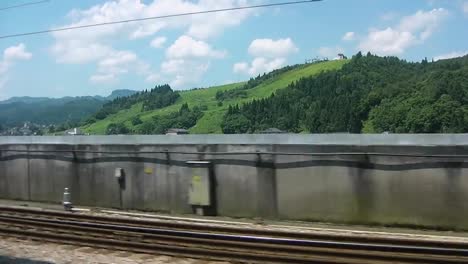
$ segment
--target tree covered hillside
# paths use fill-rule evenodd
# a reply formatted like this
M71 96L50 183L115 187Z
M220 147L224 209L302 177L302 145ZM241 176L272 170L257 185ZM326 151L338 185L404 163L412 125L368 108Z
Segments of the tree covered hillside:
M191 133L222 133L221 124L224 115L231 105L239 105L256 99L267 98L278 90L285 88L292 83L302 78L318 74L325 71L340 69L348 60L338 60L289 66L252 78L246 82L236 83L206 88L201 88L183 91L174 91L167 85L157 86L153 89L137 93L131 96L118 98L104 105L99 112L82 124L82 129L86 132L92 134L162 134L169 128L182 128L189 129Z
M20 102L22 101L9 102L0 104L0 123L5 127L10 127L21 126L26 122L30 122L42 125L51 125L68 124L72 125L91 115L101 108L104 102L103 100L92 97L83 97L55 99L46 98L39 100L35 100L31 99L31 102Z
M150 90L141 91L128 96L118 97L104 104L102 108L89 119L85 123L91 124L97 121L95 120L101 120L112 114L114 114L122 110L131 108L134 105L138 103L142 103L142 111L149 110L159 109L165 107L174 103L180 96L178 93L173 91L169 85L161 85L154 88Z
M118 97L128 97L137 91L129 90L115 90L108 97L98 96L70 97L55 98L39 97L13 97L7 100L0 101L0 125L4 128L23 127L24 123L29 123L42 126L51 126L55 131L55 127L60 130L64 130L79 125L83 120L88 118L97 112L105 103Z
M394 57L380 57L369 54L365 56L359 53L340 69L326 72L313 76L302 78L267 98L254 100L241 105L230 106L221 125L224 133L252 133L272 127L292 132L306 132L319 133L340 132L363 133L379 133L387 131L394 133L453 133L468 132L468 56L435 62L424 60L420 63L407 62Z

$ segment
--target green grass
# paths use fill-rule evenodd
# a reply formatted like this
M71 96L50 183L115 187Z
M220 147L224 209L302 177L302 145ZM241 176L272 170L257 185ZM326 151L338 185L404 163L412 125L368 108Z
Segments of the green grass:
M220 125L223 117L230 104L240 104L256 99L268 97L273 93L279 89L286 88L289 84L302 78L314 75L324 71L338 69L342 67L347 61L343 60L340 61L332 61L309 65L288 71L253 88L247 91L248 98L224 101L222 106L218 106L218 103L215 97L217 91L234 89L243 85L245 83L237 83L196 90L184 91L179 92L181 96L175 104L161 109L145 112L141 112L141 103L133 105L130 109L126 109L121 111L95 123L83 127L84 131L91 134L104 134L107 127L110 123L123 123L132 130L133 126L130 121L132 117L138 116L144 121L151 120L154 116L163 115L179 110L182 104L188 103L190 107L206 105L209 109L204 111L204 115L189 132L197 134L208 133L221 133L221 129Z

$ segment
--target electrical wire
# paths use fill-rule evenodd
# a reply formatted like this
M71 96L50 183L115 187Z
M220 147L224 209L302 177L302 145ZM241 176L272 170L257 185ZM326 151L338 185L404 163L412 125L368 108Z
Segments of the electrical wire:
M12 6L2 7L0 7L0 11L2 11L17 8L33 5L42 4L48 2L50 2L50 0L41 0L43 1L29 2Z
M276 3L246 6L228 8L209 10L195 12L191 12L175 14L158 16L149 17L132 19L99 23L76 26L67 27L37 31L7 35L0 36L0 39L12 38L16 37L49 33L70 30L95 27L108 25L123 24L123 23L136 22L150 20L169 18L176 17L204 14L221 12L241 10L270 7L301 4L306 3L319 2L323 0L304 0L302 1L293 1Z

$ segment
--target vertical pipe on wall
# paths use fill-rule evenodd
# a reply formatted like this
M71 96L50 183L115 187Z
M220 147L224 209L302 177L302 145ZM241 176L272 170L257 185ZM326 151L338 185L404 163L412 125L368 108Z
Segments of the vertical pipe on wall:
M31 179L30 162L30 158L29 151L30 145L27 145L27 150L26 154L27 158L27 185L27 200L31 201Z

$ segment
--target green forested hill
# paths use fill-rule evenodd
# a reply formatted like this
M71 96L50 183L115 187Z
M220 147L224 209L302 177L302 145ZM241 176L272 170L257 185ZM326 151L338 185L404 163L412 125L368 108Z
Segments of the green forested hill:
M126 98L120 98L108 104L115 106L112 110L107 112L104 117L94 118L87 120L87 124L83 126L84 131L92 134L121 133L128 133L147 134L162 133L167 127L189 128L191 133L222 133L221 124L223 117L230 105L240 105L255 99L266 98L278 90L286 87L292 83L302 78L315 75L325 71L336 70L342 67L348 61L331 61L312 64L289 66L244 82L187 91L173 92L178 95L174 103L171 101L152 109L147 108L149 96L152 101L157 100L157 92L173 98L172 93L167 93L167 86L158 86L154 89L136 94Z
M223 118L222 127L224 133L251 133L271 127L275 127L292 132L327 133L332 132L371 133L391 132L396 133L453 133L468 132L468 56L431 63L424 60L420 63L410 63L394 57L380 57L369 54L365 57L358 53L351 61L338 70L325 72L318 75L304 78L277 92L268 98L253 101L246 104L230 107Z
M158 86L149 91L144 91L129 97L119 98L105 105L83 128L91 134L160 134L172 127L189 129L191 133L255 133L272 127L295 133L322 133L339 132L362 133L453 133L468 132L468 56L435 62L409 62L393 57L380 57L369 54L365 56L359 53L350 60L325 62L313 64L289 66L251 79L246 82L180 92L174 91L167 85Z

